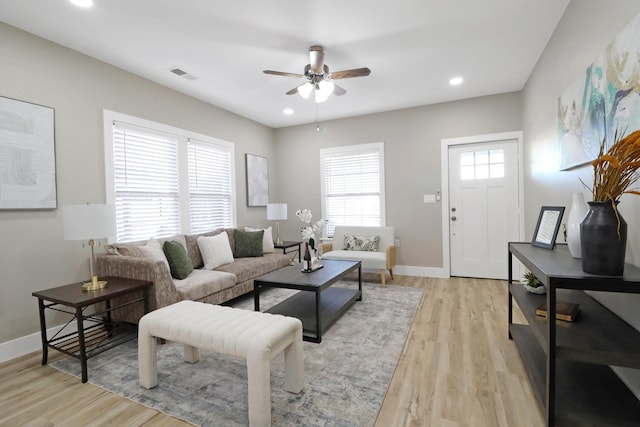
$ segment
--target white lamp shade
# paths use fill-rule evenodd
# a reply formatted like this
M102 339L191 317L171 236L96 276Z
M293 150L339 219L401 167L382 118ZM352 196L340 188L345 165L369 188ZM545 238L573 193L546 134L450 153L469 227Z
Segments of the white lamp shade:
M267 206L267 220L287 220L287 203L268 203Z
M109 237L115 235L116 230L114 205L98 204L82 204L80 205L68 205L62 207L63 225L63 234L65 240L86 240Z

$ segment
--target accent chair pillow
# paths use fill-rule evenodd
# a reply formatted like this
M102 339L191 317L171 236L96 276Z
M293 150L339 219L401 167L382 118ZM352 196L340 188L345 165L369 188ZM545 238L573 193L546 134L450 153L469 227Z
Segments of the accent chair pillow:
M263 253L271 253L275 252L274 243L272 233L272 226L265 229L259 229L248 227L244 227L244 231L249 232L253 232L264 231L263 240Z
M183 245L176 241L165 241L163 245L163 250L169 265L172 277L181 280L187 278L189 274L193 271L193 264L187 253L187 252Z
M235 258L252 257L258 257L263 256L263 244L264 232L263 230L257 231L242 231L237 229L234 231L235 237Z
M230 263L234 261L233 254L231 249L227 232L222 232L213 236L204 236L198 237L197 242L199 248L203 259L205 269L212 270L221 265Z
M377 252L379 248L380 239L380 235L372 236L366 236L348 235L344 235L344 250L353 251L366 251Z

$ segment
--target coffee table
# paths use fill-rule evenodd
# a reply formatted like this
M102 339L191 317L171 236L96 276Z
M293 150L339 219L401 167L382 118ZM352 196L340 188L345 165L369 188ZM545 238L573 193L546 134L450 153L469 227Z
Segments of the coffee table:
M300 264L283 268L259 277L254 280L254 303L255 311L260 311L260 287L267 287L293 289L301 291L265 311L271 313L299 318L303 324L303 340L312 342L320 343L323 335L343 313L357 301L362 301L361 262L356 260L321 260L324 267L310 273L302 273ZM332 287L333 284L356 269L358 270L358 289Z

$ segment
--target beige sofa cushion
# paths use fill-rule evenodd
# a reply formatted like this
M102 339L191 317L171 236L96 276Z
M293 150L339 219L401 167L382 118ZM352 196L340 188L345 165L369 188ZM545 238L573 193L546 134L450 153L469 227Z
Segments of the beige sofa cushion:
M220 266L216 270L232 273L236 276L238 284L248 280L286 266L290 264L292 255L285 255L277 253L266 253L262 257L244 258L236 258L233 263Z
M173 280L176 288L182 299L185 299L197 301L207 296L232 287L236 282L236 276L230 273L220 271L199 269L192 271L186 279L180 280Z

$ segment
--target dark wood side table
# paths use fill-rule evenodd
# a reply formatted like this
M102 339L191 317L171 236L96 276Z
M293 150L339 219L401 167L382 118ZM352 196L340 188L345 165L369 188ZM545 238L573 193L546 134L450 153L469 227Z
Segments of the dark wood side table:
M101 277L101 280L108 280L107 288L91 291L83 291L81 282L35 292L31 294L38 298L39 313L43 351L42 366L47 363L49 347L76 358L80 360L82 372L82 383L87 382L87 359L137 337L137 325L113 322L111 316L113 310L137 303L143 303L145 314L149 309L148 291L153 282L115 277ZM45 315L46 309L62 312L72 316L63 327L49 339L47 335L47 329ZM116 297L140 291L141 296L125 303L115 306L111 306L111 300ZM73 330L73 322L75 318L77 330Z
M294 250L286 250L288 249L297 247L299 262L300 263L302 259L301 250L301 246L302 242L300 241L284 241L280 244L274 244L274 248L278 249L282 249L284 255L290 252L294 252Z

